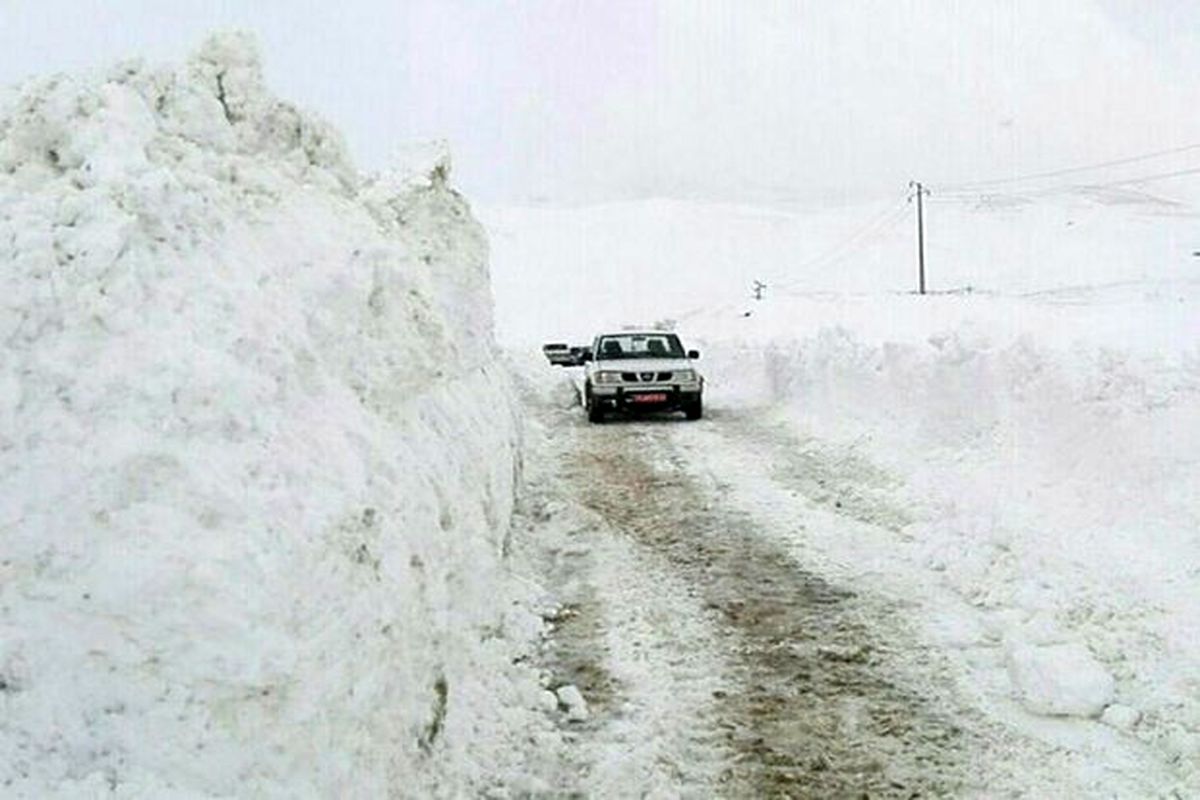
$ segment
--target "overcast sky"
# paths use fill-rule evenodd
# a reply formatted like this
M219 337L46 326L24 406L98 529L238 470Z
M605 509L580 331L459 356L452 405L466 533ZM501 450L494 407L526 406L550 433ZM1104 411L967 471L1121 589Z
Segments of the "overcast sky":
M1200 28L1200 4L1186 0L600 0L344 0L318 3L299 0L0 0L0 82L11 83L31 74L80 69L139 54L155 62L180 60L213 28L251 29L260 39L269 82L280 94L330 118L343 131L361 167L384 166L393 147L409 140L448 138L454 151L456 180L474 197L491 201L580 201L651 195L683 195L717 199L858 199L902 190L906 180L963 181L1066 166L1200 141L1195 37Z

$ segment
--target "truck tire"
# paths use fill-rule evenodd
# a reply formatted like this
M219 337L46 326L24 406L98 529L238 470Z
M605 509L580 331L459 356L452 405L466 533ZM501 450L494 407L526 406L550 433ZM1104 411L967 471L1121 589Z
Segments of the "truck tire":
M702 398L698 396L694 402L685 407L684 409L687 420L698 420L702 418L703 412Z
M594 399L589 386L585 390L585 406L587 414L587 418L590 423L602 423L604 418L603 412L599 405Z

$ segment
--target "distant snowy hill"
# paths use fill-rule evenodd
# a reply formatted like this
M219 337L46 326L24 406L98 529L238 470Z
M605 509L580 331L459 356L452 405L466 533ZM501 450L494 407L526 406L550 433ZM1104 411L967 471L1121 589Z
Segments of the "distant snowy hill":
M1179 296L1193 298L1200 283L1197 229L1200 211L1190 203L1131 187L1081 187L942 193L936 187L925 208L927 285L938 296L919 303L898 296L917 289L916 212L904 191L873 204L841 207L719 204L662 199L579 207L485 207L480 211L491 238L499 334L506 342L525 345L545 340L587 337L595 326L650 323L661 318L690 321L700 330L758 338L781 332L810 332L839 321L845 303L870 304L877 298L889 309L881 318L849 311L846 321L870 325L880 336L901 335L894 315L914 314L936 327L964 315L998 315L1006 328L1014 332L1013 302L1026 314L1051 314L1059 324L1083 326L1078 333L1090 341L1109 333L1121 344L1158 343L1182 333L1181 325L1194 318L1194 307L1174 301ZM754 303L751 288L755 279L766 282L765 302ZM531 298L554 298L528 313ZM1101 311L1087 298L1121 307Z

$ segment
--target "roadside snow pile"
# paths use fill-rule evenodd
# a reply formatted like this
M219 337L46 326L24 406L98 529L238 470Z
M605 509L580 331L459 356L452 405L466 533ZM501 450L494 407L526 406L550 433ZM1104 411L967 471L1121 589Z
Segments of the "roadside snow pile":
M1200 638L1200 350L1187 332L1199 329L1194 296L1187 299L1192 322L1166 314L1148 339L1177 342L1173 350L1130 338L1122 350L1105 341L1105 330L1090 330L1103 344L1087 342L1087 316L1029 305L1016 324L988 328L986 313L947 331L939 326L959 312L938 313L941 306L968 302L932 298L926 320L904 315L907 299L847 302L845 327L820 328L810 335L791 339L769 324L760 343L720 339L703 344L714 404L781 404L798 429L869 459L905 481L897 499L911 508L915 521L900 529L894 554L950 591L973 621L952 626L954 631L975 629L981 636L933 636L960 653L982 687L1007 666L1013 696L1036 714L1098 717L1114 699L1133 708L1140 738L1160 744L1180 765L1200 764L1200 707L1194 702L1200 663L1193 643ZM808 327L804 304L782 313L798 328ZM891 337L872 339L891 304ZM1113 712L1104 718L1122 728L1130 714ZM1107 306L1106 313L1135 314L1138 310ZM955 610L939 609L937 626ZM869 308L857 325L850 314ZM853 559L853 541L840 556ZM1057 326L1036 327L1056 316ZM1200 782L1200 770L1183 771Z
M447 160L408 171L405 181L359 179L333 130L268 94L253 45L239 35L212 38L185 66L171 71L126 63L102 77L38 79L3 95L0 108L0 436L0 778L5 796L364 796L464 796L493 784L522 787L513 731L536 737L536 676L512 665L532 622L512 608L502 564L516 470L518 433L508 384L493 359L485 237L461 198L446 187Z

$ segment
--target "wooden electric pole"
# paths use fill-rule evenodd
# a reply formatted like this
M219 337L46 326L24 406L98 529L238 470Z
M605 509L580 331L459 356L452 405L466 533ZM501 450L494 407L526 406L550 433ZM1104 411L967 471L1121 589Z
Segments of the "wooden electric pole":
M920 182L910 181L910 187L915 189L916 204L917 212L918 246L919 292L922 296L926 293L924 247L923 212L923 197L929 193Z

